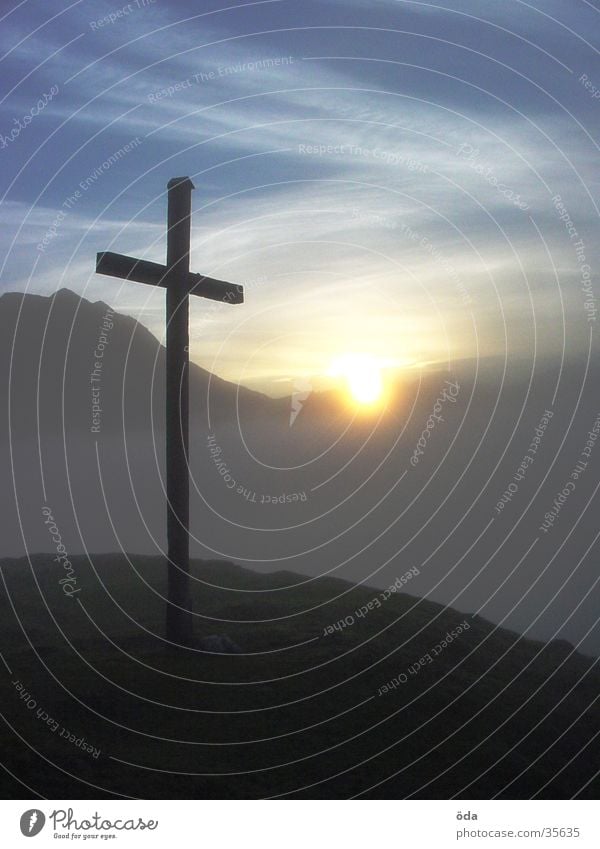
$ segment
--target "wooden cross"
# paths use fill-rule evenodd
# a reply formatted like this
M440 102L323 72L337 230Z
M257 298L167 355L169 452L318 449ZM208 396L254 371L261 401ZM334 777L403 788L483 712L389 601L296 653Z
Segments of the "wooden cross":
M193 635L192 612L189 585L189 493L188 444L189 294L233 304L243 303L243 287L191 273L189 269L192 182L189 177L177 177L168 182L167 249L167 263L163 265L109 252L97 253L96 272L137 282L161 286L166 289L166 454L168 565L168 593L166 623L167 640L176 644L191 645Z

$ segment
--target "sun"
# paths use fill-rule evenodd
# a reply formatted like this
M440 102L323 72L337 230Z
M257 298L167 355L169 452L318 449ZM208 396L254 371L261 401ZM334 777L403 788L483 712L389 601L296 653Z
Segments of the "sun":
M384 383L382 373L382 365L378 359L369 354L344 354L333 361L328 372L330 376L344 379L351 397L356 404L363 406L373 406L380 402L384 393Z

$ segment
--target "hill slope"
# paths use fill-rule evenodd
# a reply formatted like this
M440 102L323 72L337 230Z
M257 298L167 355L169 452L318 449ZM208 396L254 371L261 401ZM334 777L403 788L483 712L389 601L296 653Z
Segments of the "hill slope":
M309 579L285 571L263 576L224 561L193 563L196 635L226 634L242 648L241 654L213 655L198 651L167 649L162 634L165 569L161 558L106 556L71 558L79 593L68 599L59 585L62 567L45 554L30 560L2 561L1 642L6 668L2 675L4 795L19 799L25 790L50 798L140 797L159 798L302 796L317 798L378 797L505 798L596 796L597 742L600 720L594 706L600 683L594 661L576 653L567 643L542 644L406 593L394 592L386 601L379 590L329 578Z

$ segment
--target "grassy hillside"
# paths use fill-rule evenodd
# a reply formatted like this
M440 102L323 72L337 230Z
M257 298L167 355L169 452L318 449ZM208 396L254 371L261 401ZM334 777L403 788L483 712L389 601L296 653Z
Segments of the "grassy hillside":
M61 567L45 554L27 560L3 561L0 630L2 656L3 796L21 798L32 793L51 798L140 797L260 797L281 795L340 798L362 794L367 797L486 798L497 794L506 798L598 796L598 743L600 678L594 660L574 652L568 644L532 642L484 621L398 591L384 601L379 590L328 578L309 581L291 573L260 575L227 562L193 563L195 635L226 634L243 650L240 654L219 655L168 647L163 640L165 565L161 558L110 555L71 559L79 593L69 599L60 587ZM344 618L351 624L324 633ZM447 633L461 631L443 646Z

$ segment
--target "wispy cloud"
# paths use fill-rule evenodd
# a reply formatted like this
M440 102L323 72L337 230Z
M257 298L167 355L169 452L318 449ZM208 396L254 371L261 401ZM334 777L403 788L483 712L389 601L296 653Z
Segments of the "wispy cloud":
M532 303L537 316L561 320L562 308L582 321L580 274L572 242L551 200L558 194L571 211L593 269L599 257L594 236L597 148L591 132L599 105L577 81L577 71L592 73L594 54L584 38L591 11L583 7L570 19L561 0L537 10L520 3L518 18L503 4L386 2L313 5L310 18L289 4L267 3L204 15L183 1L169 6L159 1L96 30L89 24L112 11L106 3L82 4L26 39L5 66L11 94L0 109L7 126L53 80L61 89L45 115L6 154L5 187L14 182L0 212L4 258L2 288L25 288L36 260L35 288L50 292L60 284L115 303L162 335L162 293L93 276L94 252L109 248L163 262L165 249L165 183L175 173L189 173L195 182L192 265L202 273L250 284L243 310L209 309L198 300L193 309L193 356L206 363L225 337L229 339L217 369L227 376L278 380L300 372L303 358L318 372L334 352L352 343L416 361L502 351L505 323L510 324L513 351L527 338ZM140 147L106 171L65 213L65 202L103 161L135 137ZM27 36L26 22L16 15L7 24L11 39ZM564 41L579 45L573 69L565 66ZM60 222L42 255L36 248L60 215ZM540 351L551 352L553 339L539 333ZM51 2L48 15L59 13L62 5ZM574 351L585 334L568 341Z

